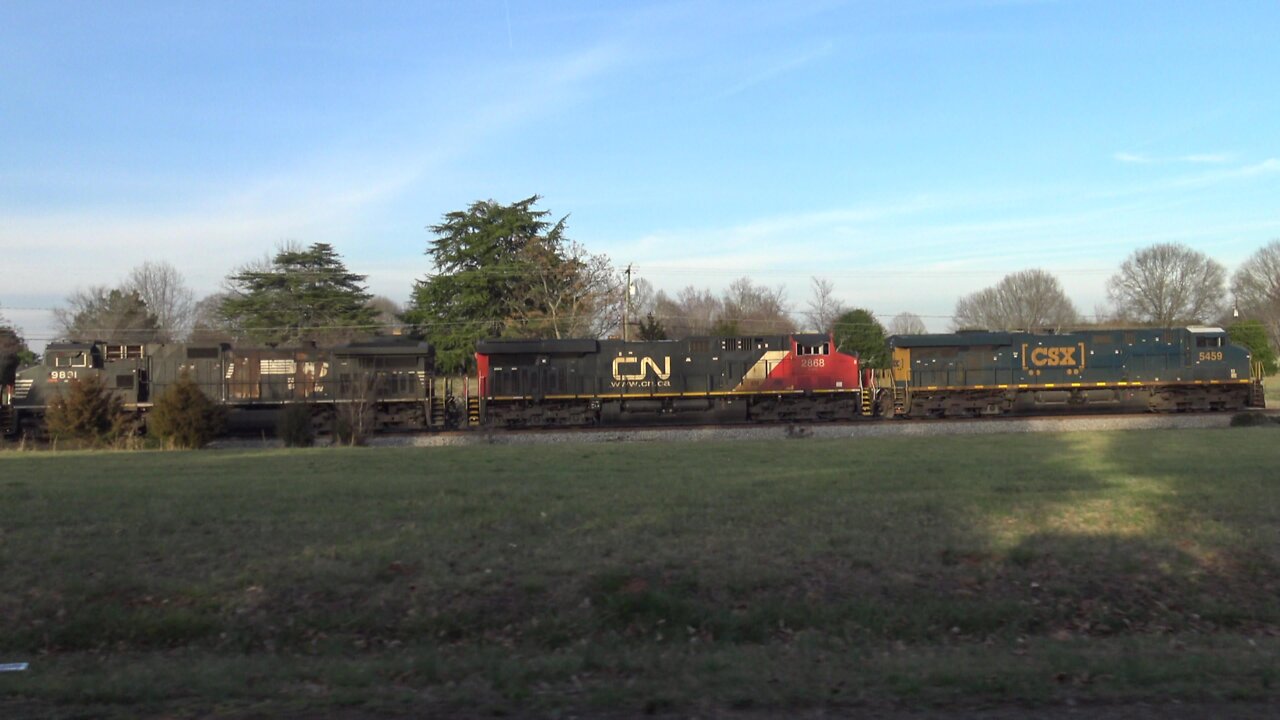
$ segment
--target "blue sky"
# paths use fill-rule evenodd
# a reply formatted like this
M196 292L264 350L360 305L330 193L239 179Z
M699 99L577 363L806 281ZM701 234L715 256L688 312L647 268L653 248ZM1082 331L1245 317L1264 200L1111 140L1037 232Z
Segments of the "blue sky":
M0 10L0 310L39 344L53 332L48 310L75 288L116 282L146 259L171 261L200 295L211 293L235 266L266 254L281 240L333 243L374 292L407 301L413 281L429 273L426 226L480 198L509 202L537 193L556 216L568 214L571 237L671 292L689 284L720 289L739 276L786 287L794 310L803 310L811 276L830 278L842 300L888 317L909 310L944 331L957 298L1031 266L1054 272L1083 313L1105 301L1105 280L1131 251L1156 242L1181 241L1233 268L1280 232L1280 3L953 1L917 2L554 2L462 0L406 3L3 3Z

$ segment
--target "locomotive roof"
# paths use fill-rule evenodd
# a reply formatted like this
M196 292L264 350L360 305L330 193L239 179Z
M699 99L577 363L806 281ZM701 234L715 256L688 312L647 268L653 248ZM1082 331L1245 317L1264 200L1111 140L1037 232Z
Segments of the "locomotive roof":
M599 345L598 341L591 339L490 339L477 342L476 353L488 355L511 354L565 354L598 352Z
M420 355L429 353L433 348L426 342L390 338L384 339L356 342L334 348L333 353L340 356L407 355Z
M46 352L71 351L88 351L94 349L96 343L88 342L56 342L47 344Z
M1180 328L1091 328L1059 333L1014 331L1004 332L978 330L939 334L909 335L895 335L887 338L891 347L938 347L1004 345L1010 344L1015 336L1025 337L1030 336L1041 338L1088 336L1118 333L1133 333L1148 337L1162 334L1170 331L1187 332L1198 335L1226 335L1226 331L1217 326L1194 326L1178 327Z
M888 340L891 347L929 347L967 345L977 346L998 345L1007 345L1011 343L1013 334L1008 332L967 331L958 333L946 334L900 335L889 336Z
M830 336L818 333L797 333L788 335L775 335L693 336L675 340L637 341L578 339L488 339L477 342L476 352L483 355L528 354L553 355L558 354L588 354L600 352L602 343L607 343L609 348L615 349L619 346L643 344L649 345L666 343L671 344L701 341L717 341L736 340L745 341L754 347L788 347L792 339L801 344L819 344L829 342Z

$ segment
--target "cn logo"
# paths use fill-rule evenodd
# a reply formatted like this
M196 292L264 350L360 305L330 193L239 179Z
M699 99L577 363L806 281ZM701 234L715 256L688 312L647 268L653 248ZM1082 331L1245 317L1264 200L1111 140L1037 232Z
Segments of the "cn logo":
M663 358L663 365L660 369L654 358L618 357L614 358L612 368L613 379L617 381L645 381L648 372L652 371L658 380L668 380L671 374L670 367L670 356Z

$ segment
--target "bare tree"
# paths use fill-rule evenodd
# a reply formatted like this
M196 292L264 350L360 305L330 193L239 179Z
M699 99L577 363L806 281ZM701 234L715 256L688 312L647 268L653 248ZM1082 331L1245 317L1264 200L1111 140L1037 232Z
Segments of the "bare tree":
M1221 311L1225 294L1225 267L1202 254L1178 243L1162 243L1135 252L1122 263L1119 272L1108 281L1108 296L1119 312L1142 323L1163 327L1208 321L1216 317Z
M624 293L623 301L626 305L626 311L623 316L629 324L629 337L634 338L643 336L641 328L649 317L655 315L656 311L657 292L648 280L633 276L629 293L622 286L625 281L619 286L620 292ZM653 335L661 326L661 322L651 318L648 334Z
M788 313L784 288L780 286L773 289L752 283L749 278L744 277L734 281L725 292L723 299L723 314L718 324L721 332L728 334L777 334L794 332L795 326Z
M654 318L664 326L668 337L676 339L692 336L709 334L717 320L723 313L723 302L708 290L700 290L692 286L688 286L678 292L674 299L660 290L654 298Z
M831 332L836 319L845 312L846 308L840 300L834 296L834 285L828 280L813 276L811 280L812 288L812 296L808 303L808 309L804 314L810 329L819 332L827 333Z
M211 343L232 342L242 334L220 314L220 307L231 294L224 292L220 292L204 297L193 305L191 328L187 341L194 343Z
M662 290L654 296L652 313L656 322L661 323L667 336L674 339L700 335L771 334L794 332L795 325L788 313L784 287L771 288L753 283L746 277L735 280L719 298L709 290L688 286L678 292L674 299Z
M953 329L976 328L998 330L1015 330L1057 329L1078 322L1079 316L1077 310L1065 294L1056 278L1048 272L1038 269L1031 269L1008 275L995 285L961 298L956 305L953 321Z
M621 321L623 296L621 279L606 255L589 253L580 243L570 242L562 248L540 243L530 244L526 250L525 265L529 275L528 294L516 298L512 305L513 320L520 324L522 335L562 338L569 337L600 337L617 327Z
M1095 304L1091 323L1081 323L1090 327L1102 329L1110 329L1129 328L1140 323L1119 309L1103 303Z
M1231 289L1236 305L1243 318L1259 320L1266 329L1272 345L1280 345L1280 240L1274 240L1250 256L1236 272L1231 283Z
M137 293L151 313L155 315L160 329L155 338L161 342L171 342L187 337L195 305L193 292L187 287L181 273L169 263L149 261L133 268L123 285L122 289Z
M908 312L902 312L895 316L889 324L888 335L915 335L927 333L927 329L923 321L918 315Z
M629 304L628 311L632 322L634 323L650 314L655 313L658 294L651 282L643 278L633 278L631 291L628 300Z

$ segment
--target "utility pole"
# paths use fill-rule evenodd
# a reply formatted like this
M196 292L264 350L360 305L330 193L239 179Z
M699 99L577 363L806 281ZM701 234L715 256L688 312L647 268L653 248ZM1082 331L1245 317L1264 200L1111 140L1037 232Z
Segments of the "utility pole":
M632 266L630 263L625 270L623 320L622 337L624 342L628 341L629 327L629 311L630 299L632 292Z

